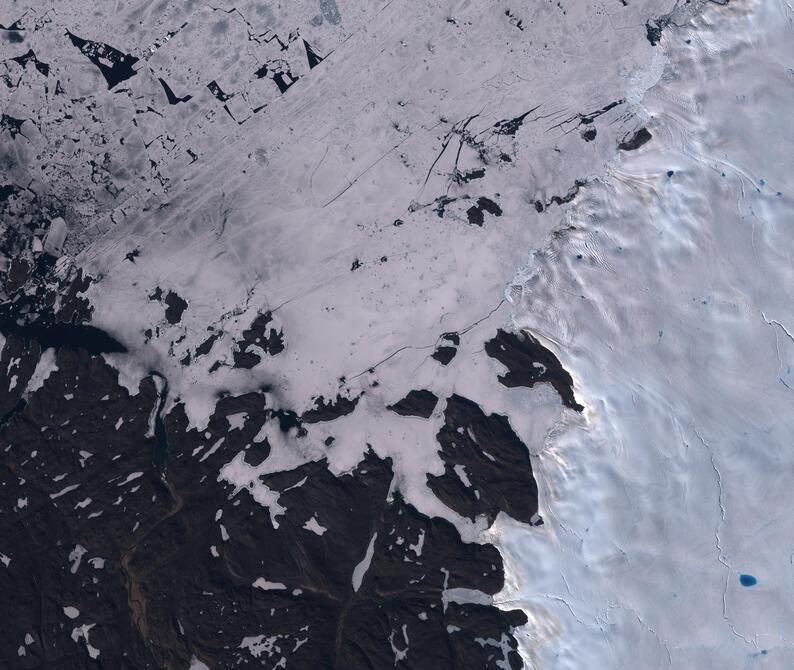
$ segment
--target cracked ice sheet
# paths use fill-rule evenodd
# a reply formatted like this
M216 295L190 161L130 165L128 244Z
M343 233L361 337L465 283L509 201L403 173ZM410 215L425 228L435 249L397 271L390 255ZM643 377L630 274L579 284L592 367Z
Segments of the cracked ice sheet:
M579 229L538 252L517 280L524 284L515 319L559 341L562 364L574 374L586 414L559 427L533 465L541 493L540 512L547 524L531 533L501 519L491 532L504 548L509 583L495 601L526 608L531 617L524 638L526 656L539 668L629 667L642 658L642 668L790 668L794 662L794 597L790 538L794 536L791 440L794 423L790 371L794 348L778 321L790 331L794 318L788 290L793 284L794 173L790 170L792 119L786 112L794 103L789 66L792 9L780 1L738 7L709 7L703 16L665 38L671 61L661 82L643 99L655 141L635 154L624 154L612 165L604 182L591 190L566 218ZM740 573L751 573L759 582L748 589L739 584ZM571 292L586 298L574 303L566 298Z
M176 361L207 336L207 324L221 325L228 339L249 325L258 309L276 309L287 339L287 351L266 363L268 380L280 389L284 405L303 410L315 394L331 395L340 376L352 377L405 345L431 345L442 332L466 326L490 311L528 248L539 243L554 223L554 214L537 214L533 200L568 191L575 179L601 172L618 139L638 124L628 109L616 109L593 143L554 125L571 116L600 108L627 95L659 57L639 30L605 41L595 52L585 36L595 25L608 32L608 15L577 5L565 15L547 16L549 50L540 52L524 43L519 50L502 37L507 21L501 11L483 12L473 5L425 3L412 9L420 19L406 27L404 2L389 3L322 64L323 76L299 80L265 117L248 122L208 168L196 164L183 169L168 196L169 207L131 213L122 226L88 250L80 259L104 278L91 288L96 324L118 334L136 355L139 376L159 368L173 383L173 397L185 398L190 419L200 426L211 411L217 389L240 391L261 386L262 373L222 369L207 377L208 360L185 369ZM479 113L469 131L479 133L538 104L546 118L526 122L510 165L491 158L484 180L451 188L448 195L496 198L505 214L497 220L488 214L483 228L468 225L461 211L440 219L429 206L410 213L413 201L425 205L448 192L454 145L424 180L451 126ZM145 346L142 331L158 318L158 306L146 296L159 283L178 292L190 305L181 322ZM627 16L640 23L669 9L668 3L650 3L627 9ZM497 137L488 145L491 152L513 151L512 138ZM249 305L243 316L221 319L231 305ZM479 165L471 150L463 150L461 168ZM120 260L135 246L142 249L134 264ZM561 60L551 53L564 44L567 56ZM365 265L354 273L349 269L356 258ZM453 14L461 28L445 20Z

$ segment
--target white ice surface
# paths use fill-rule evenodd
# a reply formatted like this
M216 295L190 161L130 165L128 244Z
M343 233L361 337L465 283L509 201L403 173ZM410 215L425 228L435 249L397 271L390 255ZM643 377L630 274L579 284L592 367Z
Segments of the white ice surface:
M80 611L76 608L72 606L67 606L63 607L64 614L70 619L76 619L80 615Z
M282 583L278 582L271 582L263 578L258 578L253 582L253 587L262 589L263 590L286 590L287 587Z
M84 641L86 649L90 658L95 659L100 656L100 650L91 645L89 635L91 629L95 627L96 624L92 623L93 624L84 624L78 627L73 628L71 635L72 640L79 643L81 639Z
M662 79L642 100L655 140L633 154L624 153L564 219L577 227L535 251L515 280L515 320L554 341L562 362L576 377L578 399L588 407L583 418L566 417L533 461L541 490L544 526L528 531L502 518L491 533L504 548L511 582L497 600L531 614L523 637L529 666L540 668L794 668L794 531L792 474L794 319L790 290L794 283L794 172L792 168L794 88L791 5L776 0L708 8L702 17L664 38L671 59ZM758 585L743 588L739 575L753 574Z
M209 666L204 663L194 656L192 656L190 664L188 670L210 670Z
M353 590L357 592L360 587L364 577L369 568L374 552L374 548L377 537L377 533L374 533L369 543L364 557L354 569L352 576L352 582Z
M41 388L52 373L58 370L56 363L56 353L54 348L48 348L43 351L27 385L25 392L25 397L28 397Z
M303 526L303 528L320 536L327 532L327 528L323 526L317 521L316 516L312 516Z

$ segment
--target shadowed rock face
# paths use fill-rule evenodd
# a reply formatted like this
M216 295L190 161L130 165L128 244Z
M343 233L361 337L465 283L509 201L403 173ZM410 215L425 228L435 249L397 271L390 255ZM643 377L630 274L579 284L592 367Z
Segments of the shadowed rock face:
M260 393L220 399L205 431L190 430L181 404L162 419L168 450L156 460L157 438L145 437L152 413L163 406L153 379L147 377L134 397L118 385L116 372L84 351L59 350L51 376L0 428L0 493L2 553L11 560L0 572L0 606L14 613L0 633L4 650L25 647L14 668L73 667L187 668L194 657L213 667L274 667L284 657L289 667L358 669L396 667L474 669L522 666L510 629L527 621L524 614L482 605L443 602L446 588L471 588L493 595L503 587L502 560L494 546L463 543L451 523L423 515L391 491L392 463L369 452L354 470L337 478L322 460L260 477L285 511L273 517L248 494L218 479L219 469L241 451L258 463L269 457L270 445L253 441L262 424L272 420L284 429L282 413L271 410ZM449 427L438 440L453 452L447 433L460 424L471 428L481 446L507 465L530 465L514 452L520 448L503 417L485 417L474 404L454 396L447 404ZM488 475L472 471L472 480L503 509L521 518L522 493L503 500L493 493ZM23 344L9 342L4 357L25 353ZM475 640L503 640L508 640L508 651ZM245 414L243 423L232 430L227 416ZM38 350L28 352L25 370L35 366Z
M315 407L305 412L301 417L301 421L308 424L331 421L340 417L345 416L353 412L358 402L359 398L348 398L338 395L336 399L332 400L326 400L322 397L315 399Z
M488 198L484 197L479 197L474 205L469 208L466 213L467 217L469 223L475 225L482 226L485 220L484 213L488 213L497 217L502 215L502 209L494 202Z
M529 332L511 333L499 329L494 338L485 343L485 350L488 355L503 364L509 370L506 374L498 376L498 381L509 388L522 386L530 388L539 383L547 383L553 386L566 406L580 412L585 408L576 401L573 391L573 381L570 374L565 370L554 354L544 347Z
M445 423L436 437L442 449L438 452L445 464L445 473L439 476L428 475L428 485L438 498L461 515L473 519L483 514L492 522L501 510L518 521L529 522L537 511L537 488L533 475L528 450L512 429L506 417L496 414L486 415L475 402L458 395L448 398L444 414Z
M252 369L262 361L262 354L277 355L285 349L283 330L278 330L272 325L273 317L270 312L266 312L256 317L249 328L242 332L242 338L237 344L238 349L234 353L234 368Z
M457 353L457 348L460 343L460 336L456 333L443 333L431 357L443 365L448 365Z
M387 408L396 413L403 416L414 416L424 418L429 418L432 414L438 402L438 397L430 391L426 390L411 390L405 397Z
M176 293L172 291L169 291L164 300L166 305L165 316L168 322L173 325L179 323L185 310L186 310L188 306L187 302Z
M652 134L647 129L643 127L627 138L618 145L618 149L625 151L632 151L641 147L652 139Z

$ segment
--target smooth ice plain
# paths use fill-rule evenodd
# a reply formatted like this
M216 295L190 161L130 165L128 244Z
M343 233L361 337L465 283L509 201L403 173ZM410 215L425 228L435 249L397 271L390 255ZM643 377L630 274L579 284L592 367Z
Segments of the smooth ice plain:
M583 421L563 421L548 437L536 459L546 523L543 541L506 523L495 531L508 554L514 581L501 597L533 612L524 645L532 667L785 668L794 665L794 522L790 517L792 471L794 316L791 306L794 178L791 171L793 86L792 10L784 1L710 7L690 23L670 32L664 41L669 60L658 84L640 102L655 139L636 153L619 155L595 186L565 215L563 236L533 252L513 283L514 319L558 343L562 361L574 374L588 413Z

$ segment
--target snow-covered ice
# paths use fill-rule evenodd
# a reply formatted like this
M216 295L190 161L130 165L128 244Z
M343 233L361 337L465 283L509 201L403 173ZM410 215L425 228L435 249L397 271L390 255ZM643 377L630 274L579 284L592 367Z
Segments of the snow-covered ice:
M788 110L794 105L791 8L784 2L756 2L745 5L708 6L702 15L664 38L669 61L658 84L640 102L655 140L635 153L622 153L561 221L562 234L533 252L513 283L513 318L557 343L559 357L576 378L578 399L588 406L584 418L568 417L550 433L534 462L541 492L541 513L548 523L530 533L503 519L490 533L504 548L511 581L497 600L530 612L530 623L524 630L525 652L531 667L782 668L794 666L794 586L792 582L792 474L794 315L788 290L794 285L792 216L794 183L791 161L794 124Z

